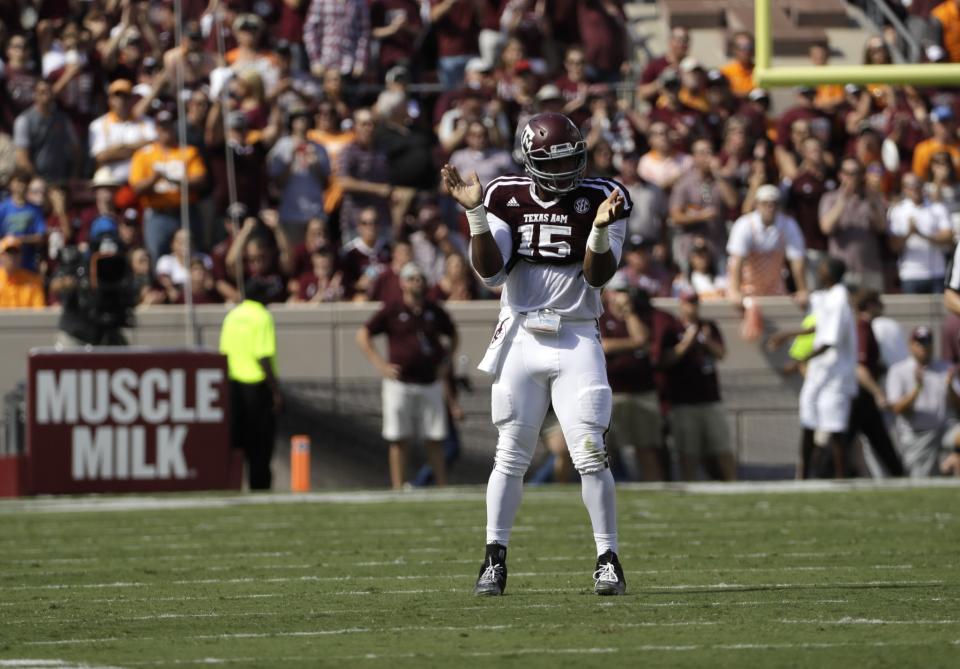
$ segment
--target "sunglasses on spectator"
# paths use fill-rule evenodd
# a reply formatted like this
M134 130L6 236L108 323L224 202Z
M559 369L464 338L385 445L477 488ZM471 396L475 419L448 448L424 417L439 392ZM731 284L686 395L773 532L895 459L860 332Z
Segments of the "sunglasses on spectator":
M842 169L840 173L850 176L862 176L862 171L858 169L851 170L849 169Z

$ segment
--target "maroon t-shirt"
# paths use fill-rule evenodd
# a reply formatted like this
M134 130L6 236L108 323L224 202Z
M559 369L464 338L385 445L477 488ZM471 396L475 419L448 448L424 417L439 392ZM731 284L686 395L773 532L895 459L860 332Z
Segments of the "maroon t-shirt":
M451 338L456 335L456 327L447 313L440 305L427 301L419 313L401 300L385 306L366 323L366 328L371 335L386 334L388 339L388 362L400 366L399 380L405 383L428 384L438 380L438 367L449 353L440 338L442 334Z
M606 354L608 381L614 393L644 393L655 389L653 370L648 350L637 350ZM629 336L626 322L605 311L600 318L600 327L601 337L610 339L625 338Z
M641 73L640 84L647 84L657 80L664 71L672 65L666 56L661 56L648 62Z
M438 52L439 57L451 56L470 55L478 53L478 40L480 28L475 11L475 5L471 2L459 2L438 21L434 25L436 33ZM430 0L431 6L440 4L442 0Z
M591 64L601 73L612 73L618 70L624 61L625 55L623 44L625 19L622 0L612 0L611 4L616 5L618 17L613 17L604 9L600 0L584 0L578 3L577 20L587 62Z
M517 261L554 264L582 263L585 254L586 244L598 208L613 188L618 188L624 195L623 219L629 217L633 205L626 189L614 180L603 178L584 179L581 184L546 207L535 199L531 192L532 179L525 176L505 176L492 180L487 186L484 198L485 209L504 221L511 229L514 254L510 266Z
M719 384L716 369L716 361L702 342L702 338L708 337L722 344L723 340L718 327L713 321L701 321L701 333L698 338L683 356L672 366L665 368L665 399L673 405L683 405L720 402ZM681 322L677 321L674 326L666 329L661 338L660 353L677 345L683 337L685 328Z
M858 364L865 366L876 379L880 376L881 369L880 360L880 352L878 343L872 329L871 323L862 319L858 319L856 324L858 348Z
M376 278L370 290L369 296L371 300L381 302L385 304L397 302L401 302L403 298L403 292L399 276L391 267L387 266Z
M406 27L415 28L418 32L423 24L419 12L419 3L414 0L374 0L370 5L370 14L371 28L379 28L391 25L397 15L406 14ZM415 54L416 44L411 32L405 28L389 36L379 40L379 64L382 73L399 62L412 60Z
M832 140L832 129L833 123L831 118L818 110L799 106L795 106L785 111L780 117L777 123L777 145L796 151L800 149L792 144L790 129L793 123L798 120L808 120L812 136L820 138L825 147L830 147Z
M838 183L831 177L821 177L804 170L799 172L792 182L788 192L786 208L796 219L803 233L807 248L820 251L826 251L828 247L828 241L820 227L819 204L824 193L836 189Z

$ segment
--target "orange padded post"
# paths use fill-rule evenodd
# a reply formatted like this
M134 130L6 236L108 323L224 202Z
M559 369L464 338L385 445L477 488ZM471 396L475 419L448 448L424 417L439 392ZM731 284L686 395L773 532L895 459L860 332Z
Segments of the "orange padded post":
M310 440L308 436L304 435L293 435L291 439L290 470L291 472L291 492L309 492L310 488Z

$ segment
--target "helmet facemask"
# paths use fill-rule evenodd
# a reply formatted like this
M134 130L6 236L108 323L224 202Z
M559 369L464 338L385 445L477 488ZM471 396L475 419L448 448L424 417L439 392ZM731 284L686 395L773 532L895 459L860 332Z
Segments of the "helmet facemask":
M559 194L567 193L575 189L583 179L587 165L587 155L585 142L581 140L573 144L568 143L551 146L549 152L544 148L537 149L526 152L525 157L525 167L526 171L536 184L545 190ZM570 164L570 168L560 171L549 171L548 166L561 162Z

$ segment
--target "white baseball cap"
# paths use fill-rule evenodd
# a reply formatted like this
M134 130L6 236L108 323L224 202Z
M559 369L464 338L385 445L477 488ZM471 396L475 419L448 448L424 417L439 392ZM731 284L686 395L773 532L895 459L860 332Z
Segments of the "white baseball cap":
M779 202L780 198L780 191L775 185L769 184L764 184L758 188L754 199L758 202Z

